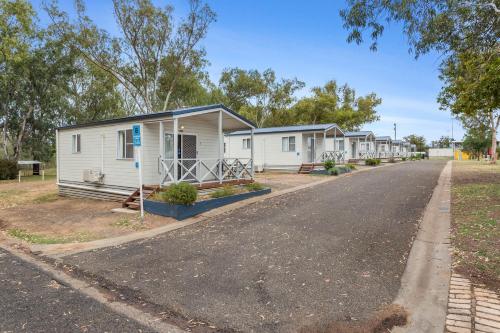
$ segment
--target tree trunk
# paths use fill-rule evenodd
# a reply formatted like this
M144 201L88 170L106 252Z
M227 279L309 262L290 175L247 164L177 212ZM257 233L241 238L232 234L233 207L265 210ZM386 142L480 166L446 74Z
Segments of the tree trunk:
M494 164L496 164L497 160L497 151L496 153L497 145L497 139L496 135L497 129L495 125L493 123L492 130L492 152L492 159L491 163Z

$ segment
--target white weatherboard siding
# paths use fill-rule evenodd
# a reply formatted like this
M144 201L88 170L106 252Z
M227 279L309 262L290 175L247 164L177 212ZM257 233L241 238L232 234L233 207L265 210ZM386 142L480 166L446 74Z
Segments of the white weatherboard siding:
M83 170L90 169L97 171L102 171L105 175L104 180L104 185L110 185L128 187L138 187L138 175L134 165L134 159L118 159L117 147L118 135L118 130L131 129L134 122L92 127L86 127L71 129L63 129L59 130L58 151L59 164L58 168L59 172L59 180L62 184L66 181L73 182L83 182ZM72 135L80 133L81 141L81 153L72 153ZM104 146L102 150L102 142L104 142Z
M294 132L290 133L276 133L254 134L254 157L256 167L282 169L294 168L298 168L302 162L303 156L302 133ZM250 135L230 135L225 137L226 148L225 155L226 158L250 158L250 149L243 149L243 139L250 139ZM295 151L285 152L282 149L282 137L295 137Z
M138 173L133 159L118 159L118 131L133 128L131 126L139 122L123 122L125 123L59 130L58 146L59 172L59 179L61 183L68 182L74 182L83 183L83 170L90 169L104 172L104 185L135 188L139 186ZM159 184L160 180L159 165L160 147L159 122L154 122L141 124L143 173L143 182L150 185ZM179 128L185 127L179 134L195 134L197 138L197 159L218 159L218 140L217 125L194 117L179 118ZM72 153L72 137L75 133L81 135L81 153ZM173 124L171 120L164 120L164 131L172 133ZM102 155L102 136L104 136L104 150ZM200 173L205 170L196 170Z

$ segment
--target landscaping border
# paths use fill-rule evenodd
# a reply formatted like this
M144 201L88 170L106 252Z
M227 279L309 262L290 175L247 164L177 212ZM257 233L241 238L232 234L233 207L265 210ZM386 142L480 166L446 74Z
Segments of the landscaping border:
M217 208L243 200L254 197L271 193L270 187L265 189L237 194L224 197L205 200L197 202L191 205L174 204L146 199L143 204L146 212L157 215L169 217L172 217L178 220L183 220L216 208Z

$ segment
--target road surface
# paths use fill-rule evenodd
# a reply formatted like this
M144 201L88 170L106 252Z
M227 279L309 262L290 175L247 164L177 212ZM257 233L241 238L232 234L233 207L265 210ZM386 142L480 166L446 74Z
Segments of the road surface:
M307 325L323 324L333 321L366 319L376 310L393 301L400 287L400 281L419 220L435 186L446 161L416 161L372 170L250 205L215 218L149 239L65 257L64 261L102 278L101 282L124 293L131 290L143 300L172 315L206 323L224 331L284 332L293 331Z
M0 332L150 332L151 330L137 323L133 320L115 313L103 305L67 286L60 284L38 268L24 261L0 248Z

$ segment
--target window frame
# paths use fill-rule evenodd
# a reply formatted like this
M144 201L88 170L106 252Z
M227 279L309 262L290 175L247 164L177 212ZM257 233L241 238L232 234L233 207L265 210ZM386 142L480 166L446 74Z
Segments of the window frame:
M72 135L72 154L80 154L81 152L81 134L79 133Z
M287 136L281 138L282 146L282 152L296 152L296 137L294 136ZM293 149L290 149L290 139L293 138Z
M123 129L117 130L117 159L120 160L134 160L135 158L135 151L133 143L133 133L131 128L129 129ZM130 157L127 156L127 145L132 147L132 156ZM123 144L121 141L120 136L123 131L124 133ZM130 134L130 142L127 142L127 135L128 131Z
M251 138L243 138L242 143L243 146L242 147L243 150L250 150L251 148Z

